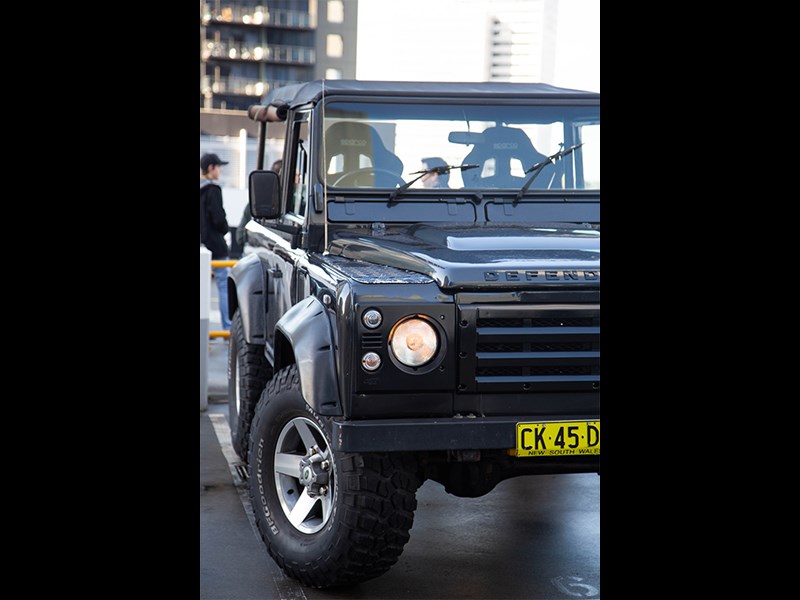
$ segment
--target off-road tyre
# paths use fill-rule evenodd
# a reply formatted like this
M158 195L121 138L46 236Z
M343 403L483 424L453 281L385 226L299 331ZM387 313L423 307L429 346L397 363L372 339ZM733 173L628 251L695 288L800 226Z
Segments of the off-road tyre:
M248 458L249 434L255 408L266 385L272 375L272 370L265 356L264 345L246 343L240 311L236 309L232 318L228 357L228 391L229 423L233 448L242 461L246 462Z
M250 496L258 529L270 555L287 575L311 587L322 588L355 584L381 575L397 562L409 537L417 502L416 493L422 481L414 455L401 453L345 453L332 451L330 419L322 417L309 407L302 396L297 367L292 365L278 372L266 387L257 406L252 424L249 463ZM302 485L300 457L309 457L308 447L315 445L319 448L313 483ZM308 519L293 525L284 506L294 501L297 507L306 502L299 514L308 513ZM308 492L320 484L328 483L325 495L309 496ZM282 469L276 474L276 454ZM329 460L328 472L319 468Z

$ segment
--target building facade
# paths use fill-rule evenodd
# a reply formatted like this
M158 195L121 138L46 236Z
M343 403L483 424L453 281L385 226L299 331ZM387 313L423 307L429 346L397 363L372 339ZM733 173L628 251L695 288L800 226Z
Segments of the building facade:
M334 79L355 77L357 41L356 35L358 0L200 0L200 108L206 110L245 111L273 88L323 77Z

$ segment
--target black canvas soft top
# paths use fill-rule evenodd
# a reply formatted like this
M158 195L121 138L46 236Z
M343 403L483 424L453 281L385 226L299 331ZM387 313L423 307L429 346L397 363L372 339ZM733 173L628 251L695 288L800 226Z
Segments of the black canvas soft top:
M558 87L542 83L478 82L420 82L398 81L367 81L339 79L341 80L318 80L276 88L265 95L260 105L251 107L251 114L258 112L258 108L271 106L284 106L289 108L317 101L323 96L350 95L406 97L451 97L456 98L489 96L493 98L529 98L600 99L600 93Z

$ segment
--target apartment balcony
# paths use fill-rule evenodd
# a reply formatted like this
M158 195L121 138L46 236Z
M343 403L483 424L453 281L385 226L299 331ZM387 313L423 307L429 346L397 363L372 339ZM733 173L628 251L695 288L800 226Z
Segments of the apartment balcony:
M282 9L270 9L265 6L240 6L232 4L221 6L218 12L210 4L204 3L201 7L200 17L202 25L221 24L227 24L254 27L272 26L299 29L312 29L316 27L316 14L312 15L306 12Z
M216 78L205 76L200 80L200 93L206 97L216 94L236 95L260 97L274 88L300 83L301 81L286 80L256 81L252 79L237 77L222 77Z
M201 57L203 61L213 60L222 60L245 61L308 65L313 65L315 61L315 49L308 47L283 45L251 46L235 42L216 42L212 40L207 40L202 48Z

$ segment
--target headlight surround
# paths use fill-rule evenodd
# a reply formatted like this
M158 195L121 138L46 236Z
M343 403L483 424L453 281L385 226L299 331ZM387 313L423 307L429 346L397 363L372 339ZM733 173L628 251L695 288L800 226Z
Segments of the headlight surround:
M440 345L439 336L436 328L426 318L415 315L398 321L392 329L389 335L389 348L394 358L402 364L408 367L415 368L422 366L430 362L435 358Z

